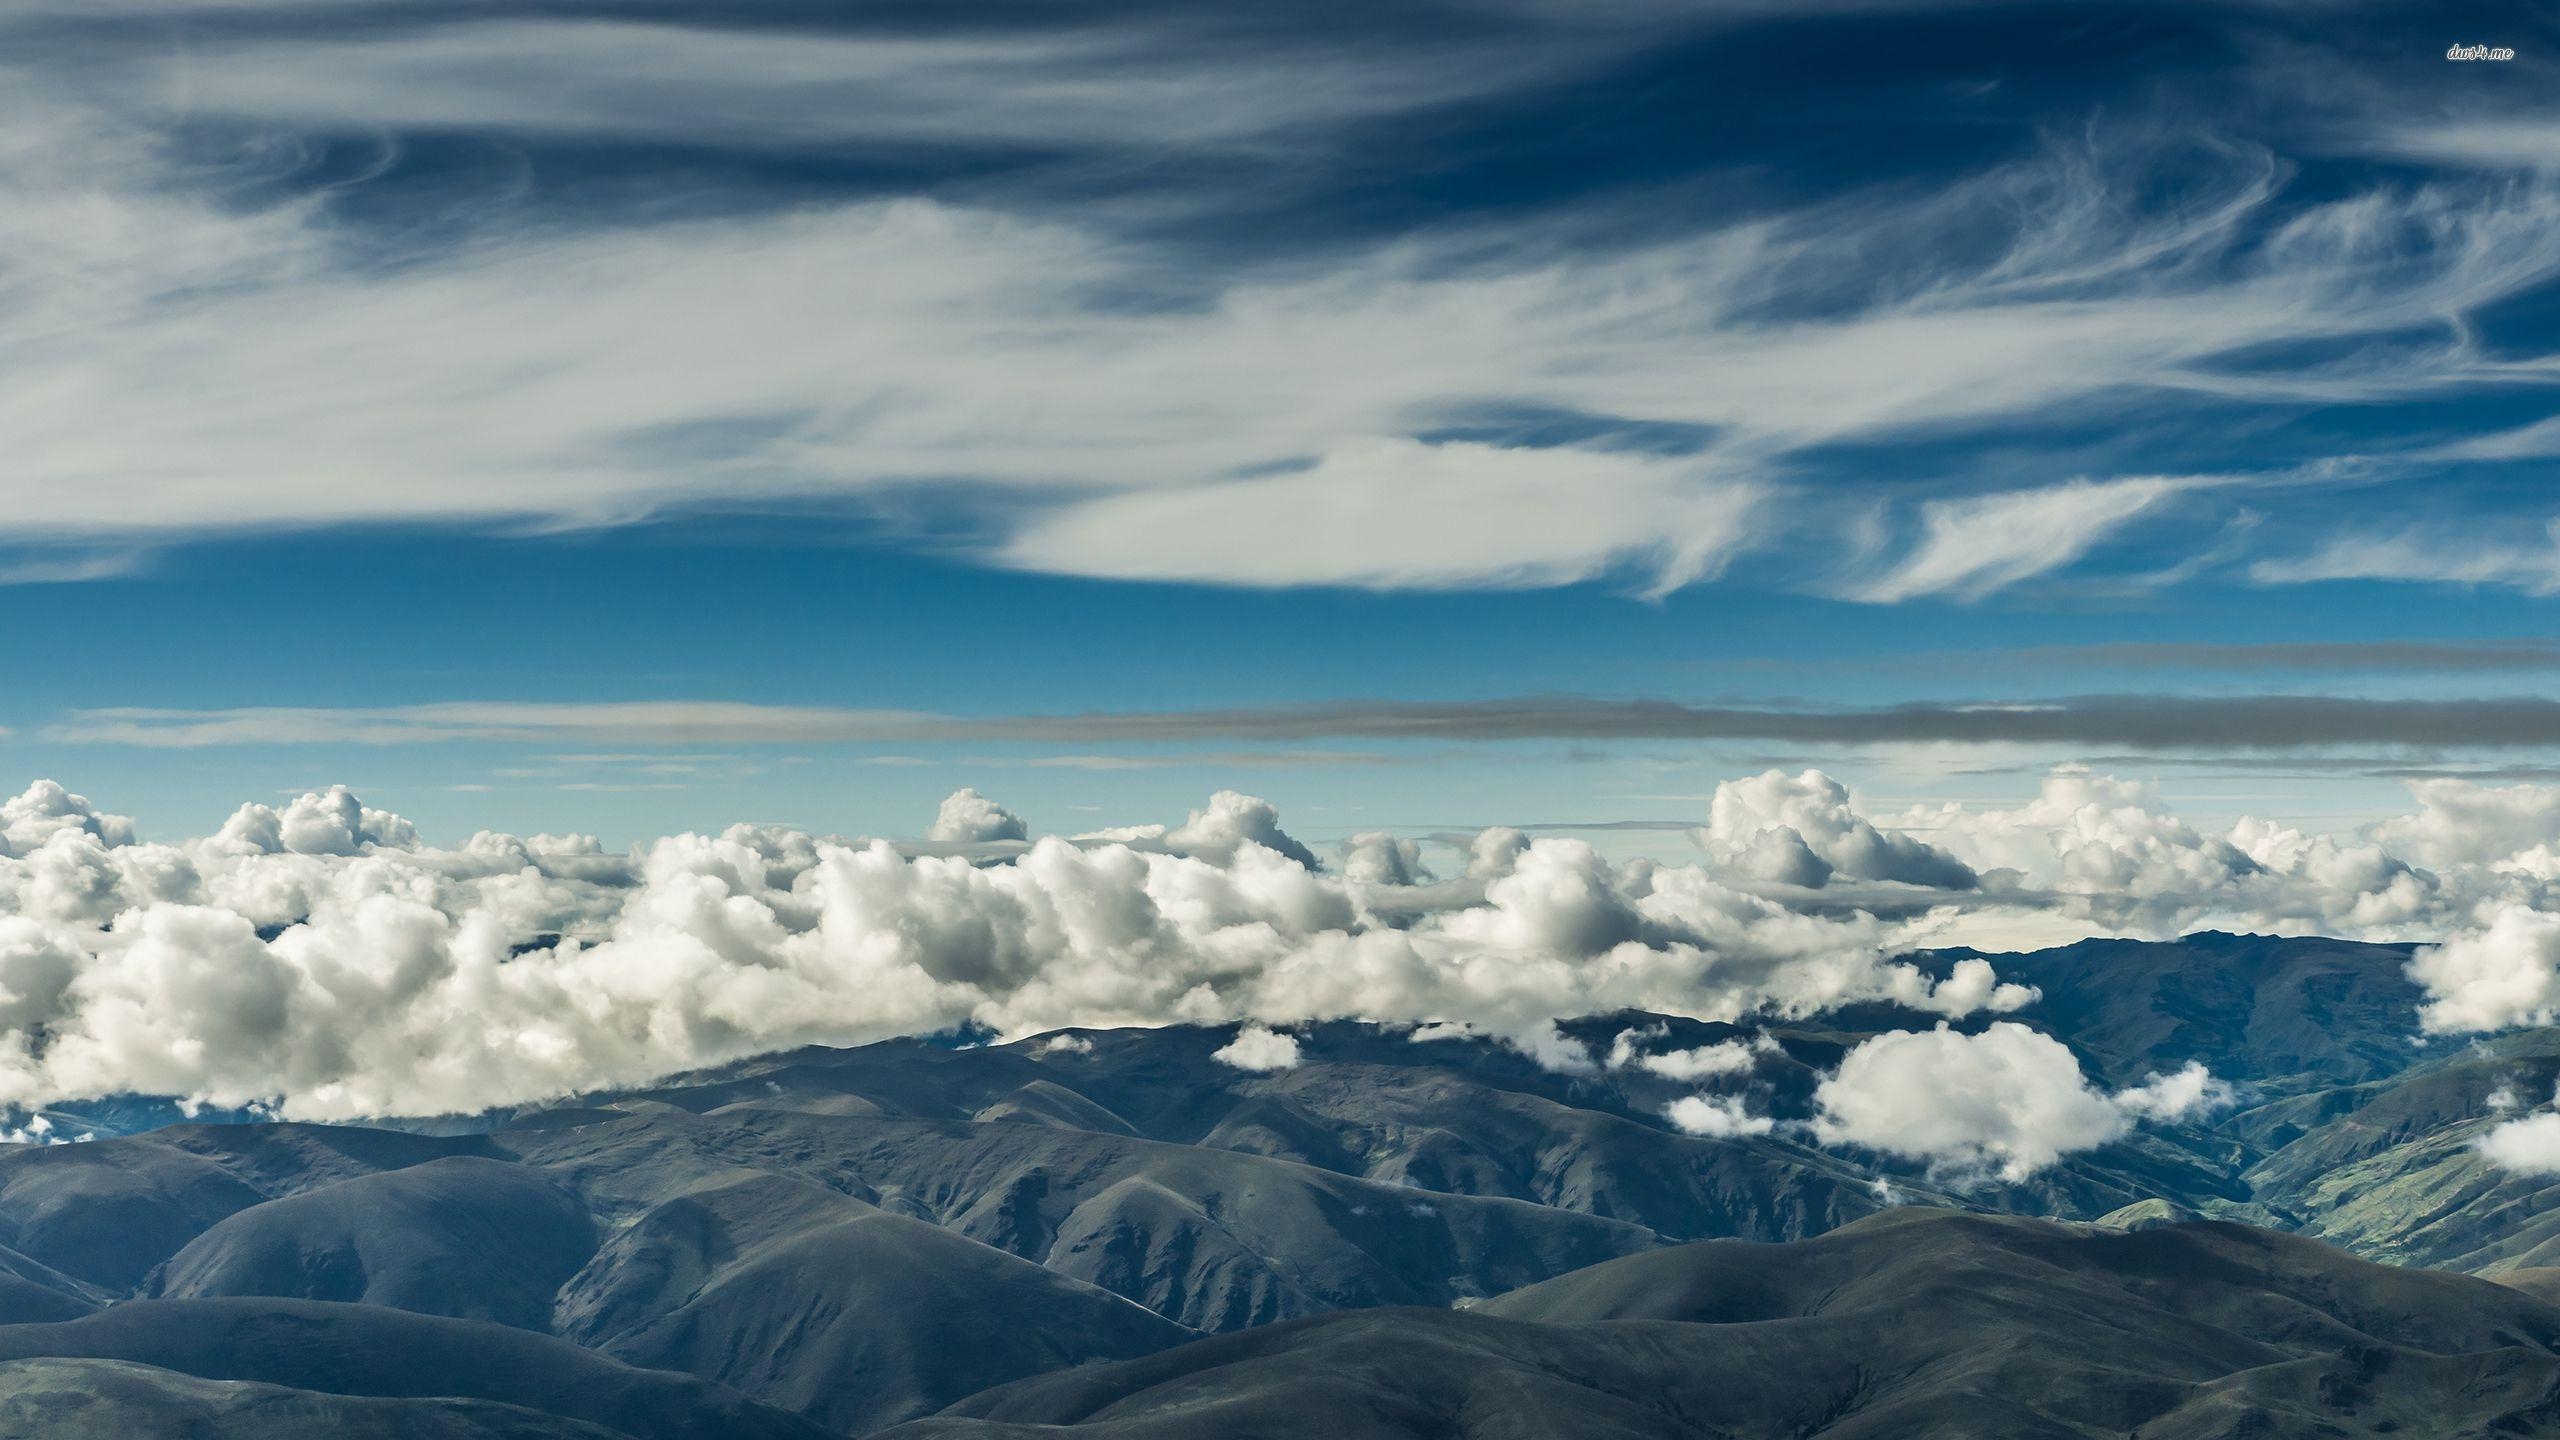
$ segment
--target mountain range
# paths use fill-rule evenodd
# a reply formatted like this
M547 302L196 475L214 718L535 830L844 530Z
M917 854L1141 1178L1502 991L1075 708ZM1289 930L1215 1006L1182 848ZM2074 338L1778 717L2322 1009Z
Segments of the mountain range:
M789 1053L543 1108L366 1126L197 1117L145 1096L46 1112L54 1133L95 1139L0 1149L0 1434L19 1436L965 1437L2172 1436L2560 1433L2560 1179L2500 1168L2477 1142L2560 1082L2560 1030L2421 1045L2406 947L2204 933L2166 944L2102 940L1994 961L2039 999L1953 1028L2020 1022L2065 1043L2094 1084L2123 1089L2196 1063L2232 1088L2230 1105L2151 1125L2020 1175L1963 1173L1822 1138L1815 1091L1860 1041L1935 1022L1886 1007L1736 1025L1630 1013L1564 1022L1565 1065L1488 1036L1342 1022L1294 1028L1295 1063L1260 1071L1226 1063L1235 1027L1067 1031L997 1044L966 1035ZM1749 1061L1682 1077L1622 1061L1630 1036L1653 1054L1726 1046ZM1687 1134L1668 1114L1701 1092L1737 1102L1761 1122ZM1972 952L1913 957L1944 976Z

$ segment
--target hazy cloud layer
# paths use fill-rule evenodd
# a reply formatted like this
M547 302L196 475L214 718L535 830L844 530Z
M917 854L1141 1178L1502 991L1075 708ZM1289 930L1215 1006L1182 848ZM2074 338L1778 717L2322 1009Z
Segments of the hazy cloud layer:
M2054 666L2141 669L2187 669L2256 675L2268 672L2393 673L2539 672L2560 669L2560 643L2536 641L2441 641L2173 642L2119 642L2029 647L2005 653L1968 653L1961 658L1967 663L1990 661L2027 668ZM1913 658L1913 664L1947 664L1953 656L1926 655Z
M1787 740L1810 745L1926 743L2280 753L2363 745L2492 750L2560 746L2560 700L2526 696L2425 700L2302 695L2199 696L2087 695L2029 701L1907 704L1867 709L1761 708L1567 696L1536 696L1474 701L1345 701L1252 709L988 716L684 701L573 704L458 702L388 708L187 710L125 707L79 710L42 732L47 740L183 748L233 744L409 744L472 740L636 743L902 743L958 741L1155 745L1242 741Z

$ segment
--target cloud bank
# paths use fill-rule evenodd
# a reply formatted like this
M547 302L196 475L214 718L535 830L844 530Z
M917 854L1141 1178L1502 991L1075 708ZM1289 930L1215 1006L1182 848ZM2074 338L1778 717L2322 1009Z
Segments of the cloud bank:
M1253 1021L1231 1059L1272 1069L1287 1038L1271 1027L1327 1017L1456 1022L1552 1049L1554 1017L1633 1007L1725 1018L1875 1000L1954 1015L2023 998L1970 973L1941 984L1889 956L1894 927L1869 915L1803 915L1696 866L1611 865L1583 841L1496 833L1471 848L1468 879L1424 892L1392 872L1324 870L1264 801L1225 791L1177 824L1128 827L1103 838L1020 840L1018 818L968 791L943 805L932 840L904 846L749 826L666 838L614 856L586 837L481 835L444 850L342 789L240 811L213 836L162 845L58 786L38 785L7 805L0 874L0 1105L139 1091L317 1118L461 1111L532 1101L806 1043L846 1043L976 1023L1015 1036L1075 1025Z
M1346 1017L1500 1036L1560 1071L1634 1071L1683 1084L1747 1080L1761 1053L1742 1041L1660 1052L1654 1032L1626 1031L1599 1055L1558 1036L1556 1018L1632 1009L1726 1020L1883 1003L1926 1019L2033 1014L2037 996L1977 956L1931 971L1894 957L1985 914L2060 914L2088 932L2170 936L2198 926L2427 942L2412 964L2431 1031L2548 1023L2560 998L2560 790L2421 783L2413 814L2343 837L2248 818L2219 834L2188 825L2140 786L2065 768L2014 809L1936 808L1869 817L1830 776L1773 772L1724 784L1690 856L1611 863L1584 841L1497 828L1469 837L1354 836L1328 866L1257 798L1223 791L1178 821L1048 837L976 791L954 794L919 841L843 839L755 825L667 837L615 854L585 836L478 834L448 849L342 788L242 808L209 836L167 843L49 781L0 803L0 1105L23 1107L136 1091L318 1119L459 1112L549 1099L804 1044L840 1044L975 1025L1017 1037L1084 1025L1239 1024L1230 1063L1276 1069L1293 1025ZM2007 1020L1981 1035L1914 1029L1861 1045L1825 1086L1820 1135L1956 1166L2023 1173L2148 1120L2180 1121L2229 1103L2228 1090L2200 1070L2101 1095L2053 1042ZM1673 1119L1702 1133L1758 1134L1749 1111L1708 1095Z

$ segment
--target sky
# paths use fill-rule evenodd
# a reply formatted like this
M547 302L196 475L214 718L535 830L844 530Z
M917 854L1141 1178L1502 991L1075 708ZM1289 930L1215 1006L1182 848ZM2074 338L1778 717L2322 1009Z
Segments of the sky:
M1045 834L1182 818L1224 788L1269 798L1309 842L1505 825L1577 827L1612 855L1688 847L1722 782L1775 767L1840 776L1867 813L2026 803L2057 763L2139 780L2199 823L2263 814L2342 834L2412 810L2409 784L2447 775L2507 786L2560 776L2560 245L2560 19L2527 6L1460 0L1406 5L403 3L398 0L21 0L0 16L0 718L0 776L56 779L170 841L341 782L449 845L483 829L593 833L610 847L746 819L847 835L920 836L950 792L976 786Z

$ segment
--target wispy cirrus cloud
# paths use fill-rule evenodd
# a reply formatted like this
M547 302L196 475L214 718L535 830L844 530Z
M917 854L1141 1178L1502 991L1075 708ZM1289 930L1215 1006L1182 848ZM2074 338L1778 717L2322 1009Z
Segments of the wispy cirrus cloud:
M2254 578L2266 584L2293 584L2347 580L2413 581L2508 586L2540 597L2560 593L2560 517L2549 520L2542 543L2484 540L2479 535L2442 529L2380 534L2351 534L2333 539L2306 556L2260 561L2250 569Z
M745 503L947 510L970 556L1054 573L1257 585L1518 586L1610 579L1656 594L1766 549L1784 582L1818 586L1835 563L1790 520L1795 470L1823 447L1964 434L2018 442L2176 394L2239 404L2400 398L2524 373L2451 320L2528 291L2559 271L2560 195L2541 182L2456 182L2299 197L2270 149L2136 124L1934 175L1710 215L1622 192L1482 224L1455 218L1272 250L1203 251L1173 220L1245 226L1278 188L1356 158L1362 129L1583 78L1659 39L1774 9L1509 6L1457 7L1432 27L1363 20L1362 45L1260 13L1211 19L1142 9L1055 22L789 28L572 12L228 10L171 34L51 13L20 21L0 144L0 352L0 538L91 544L354 523L614 524L692 506ZM839 191L725 190L699 204L563 206L546 194L382 192L414 139L457 134L494 146L692 147L782 164L815 148L897 160L925 177ZM1978 595L2074 564L2109 534L2185 492L2140 476L1932 500L1910 552L1887 557L1857 591L1875 602ZM1450 436L1489 410L1567 416L1583 437L1532 446ZM1853 497L1901 514L1894 486L1873 483ZM379 140L370 170L346 156L351 135Z
M1942 668L1952 663L2005 665L2023 670L2086 669L2188 670L2239 673L2453 673L2536 672L2560 669L2560 642L2523 638L2511 640L2306 641L2292 642L2140 641L2026 647L2006 652L1936 652L1909 657L1902 668Z
M2059 486L1929 502L1921 507L1922 539L1888 570L1849 588L1850 597L1874 603L1891 603L1936 593L1972 598L2072 564L2120 528L2208 482L2196 478L2132 477L2099 482L2077 480Z
M1008 565L1068 574L1240 585L1335 584L1393 588L1546 586L1602 576L1631 563L1651 577L1648 588L1659 594L1713 574L1750 539L1752 522L1767 493L1761 487L1704 473L1696 460L1586 450L1370 439L1328 454L1311 466L1241 481L1125 493L1086 501L1034 518L998 552Z

